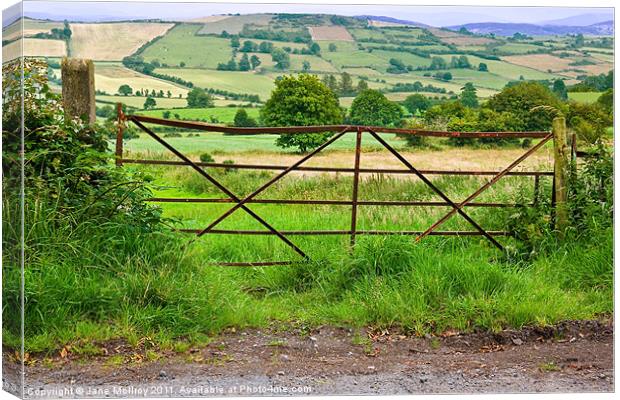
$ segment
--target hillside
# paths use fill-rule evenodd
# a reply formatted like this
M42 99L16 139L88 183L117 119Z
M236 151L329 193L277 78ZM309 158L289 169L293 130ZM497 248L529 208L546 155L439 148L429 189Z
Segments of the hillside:
M599 36L613 35L614 31L614 23L610 20L584 26L562 25L553 24L545 25L541 25L521 23L498 23L490 22L466 24L448 27L449 29L456 30L464 28L471 32L478 34L492 34L500 36L511 36L517 33L540 36L549 35L575 35L579 34L588 35L601 35Z
M317 74L326 82L332 82L344 106L348 106L360 86L381 90L392 100L401 101L413 92L436 98L455 96L465 83L472 82L481 97L491 96L512 80L565 80L568 85L586 76L606 72L613 68L613 38L605 36L588 36L580 38L565 34L569 28L559 25L501 24L493 23L469 24L449 29L431 27L417 22L379 16L349 17L325 14L249 14L196 17L189 22L125 21L90 23L69 21L65 27L61 22L26 19L23 39L16 23L4 28L3 54L5 61L17 56L22 40L28 56L48 57L55 66L64 55L92 58L97 61L96 84L102 101L122 101L141 108L147 94L158 99L157 108L171 103L182 107L187 93L193 86L207 89L221 102L236 104L266 101L276 80L281 74L306 72ZM603 35L610 27L608 23L599 23L575 28ZM119 97L117 91L124 83L131 87L133 95ZM52 80L58 84L59 71L53 68ZM349 86L339 87L344 73Z

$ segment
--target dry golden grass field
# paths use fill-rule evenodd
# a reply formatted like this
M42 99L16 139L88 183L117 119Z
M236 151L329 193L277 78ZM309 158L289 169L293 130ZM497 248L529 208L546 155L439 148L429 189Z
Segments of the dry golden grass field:
M377 27L405 27L409 25L407 25L400 23L383 21L375 20L369 20L368 23L370 26Z
M308 27L309 32L311 35L313 40L317 41L321 40L342 41L354 41L353 37L350 34L344 27L340 26L315 26L313 27Z
M461 148L448 148L440 151L426 150L400 151L417 169L463 170L476 170L499 171L507 166L526 151L522 149L483 149ZM299 159L301 155L291 154L264 154L249 152L231 153L226 156L239 164L255 164L266 163L280 165L290 165ZM305 166L353 167L354 153L350 151L329 151L324 153L320 153L303 165ZM374 152L364 152L360 159L360 167L365 168L383 168L406 169L400 161L386 151L376 151ZM553 158L551 148L544 148L539 150L523 162L515 171L551 170ZM308 170L296 174L309 174Z
M148 89L150 93L153 89L157 92L162 89L165 93L169 90L172 94L172 97L178 97L181 93L185 99L188 89L178 86L172 83L145 75L126 68L120 64L114 63L97 63L95 67L95 75L96 89L103 91L111 95L116 94L120 86L124 84L129 84L134 91L141 89Z
M212 15L214 16L210 16L200 17L188 20L187 22L196 23L211 23L221 21L231 17L230 16L224 15Z
M24 19L23 22L23 32L22 29L21 20L16 21L4 29L3 30L3 41L9 41L17 39L21 37L28 37L36 35L38 33L45 33L49 32L54 28L62 28L63 24L60 22L43 21Z
M120 61L123 57L128 56L135 52L141 46L156 37L164 34L175 25L168 23L135 23L83 23L71 24L72 33L71 48L71 53L73 57L94 59L96 61Z
M593 75L598 74L605 73L613 68L613 64L608 62L602 62L592 65L579 65L575 66L570 64L577 60L574 58L562 58L548 54L529 54L503 57L503 60L510 63L527 67L546 72L550 70L553 72L559 72L568 76L579 75L583 75L585 70L589 74Z
M428 28L429 31L435 36L441 39L445 43L452 44L460 46L469 46L482 45L494 42L495 40L483 37L479 37L466 35L462 35L456 32L450 31L445 30L437 28Z
M23 43L23 52L24 56L62 57L66 55L66 46L64 41L60 40L26 38L13 41L2 47L2 52L3 62L6 62L21 56L22 50L22 41Z
M481 37L475 37L463 35L464 36L457 36L442 38L442 42L450 44L460 46L483 45L494 42L494 40L492 39Z

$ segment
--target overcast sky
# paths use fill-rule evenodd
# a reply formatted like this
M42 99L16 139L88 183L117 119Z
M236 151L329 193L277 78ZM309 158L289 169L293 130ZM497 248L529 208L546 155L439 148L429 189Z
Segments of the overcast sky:
M141 18L166 19L189 19L203 16L232 13L268 13L272 12L299 13L324 13L346 15L369 15L386 16L420 22L435 26L445 26L476 22L524 22L533 23L585 14L609 14L609 19L613 19L613 8L528 7L418 6L356 5L260 4L178 3L122 2L82 2L26 1L24 5L24 14L31 17L93 21ZM10 13L3 13L3 22L6 24L10 17Z

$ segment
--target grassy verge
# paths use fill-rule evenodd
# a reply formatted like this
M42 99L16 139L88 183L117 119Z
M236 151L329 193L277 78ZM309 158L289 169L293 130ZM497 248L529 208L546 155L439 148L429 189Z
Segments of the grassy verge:
M612 261L613 242L611 228L601 229L587 238L560 244L545 236L547 251L520 258L507 258L481 238L431 238L416 244L410 236L360 237L354 253L345 251L349 237L293 237L293 241L311 255L313 262L275 267L253 268L221 268L210 266L208 261L291 260L295 254L274 237L212 235L187 246L188 237L178 234L135 232L125 225L84 223L76 230L68 231L63 224L48 225L43 222L52 217L35 212L39 219L27 222L32 245L28 248L26 346L28 352L50 352L69 344L88 355L92 342L124 337L134 344L147 336L160 346L174 347L177 340L199 342L227 327L265 326L270 323L315 325L326 324L357 326L398 326L411 333L439 332L449 328L466 331L553 323L561 320L593 318L613 312ZM350 207L250 205L252 209L279 229L348 229ZM261 198L348 198L352 187L350 177L288 177ZM390 208L362 207L359 222L361 228L395 230L424 228L440 216L441 212L409 207ZM142 168L153 177L156 196L223 197L188 169ZM359 197L367 200L436 199L420 182L376 176L364 181ZM164 217L180 218L186 227L203 227L231 205L167 204L162 207ZM241 196L269 179L269 174L212 171ZM508 178L479 201L509 200L532 194L514 178ZM463 197L481 184L478 179L444 178L435 182L455 198ZM488 229L501 228L511 210L471 209L471 216ZM218 228L263 229L240 210ZM17 346L18 340L11 326L5 326L5 346ZM471 229L465 222L453 217L442 229ZM17 301L17 288L4 287L8 302ZM7 283L19 270L4 265ZM512 239L502 238L506 246L517 246Z

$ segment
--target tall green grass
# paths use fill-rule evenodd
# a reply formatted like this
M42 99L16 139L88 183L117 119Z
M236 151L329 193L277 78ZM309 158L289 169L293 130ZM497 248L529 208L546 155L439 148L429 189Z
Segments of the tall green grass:
M553 249L530 258L508 258L482 238L431 237L417 243L410 236L359 236L354 250L348 249L348 237L292 237L313 260L285 266L254 268L226 268L210 266L209 261L233 261L294 259L295 254L275 237L209 235L188 245L189 237L176 233L139 231L125 224L102 220L67 223L55 212L53 204L37 204L26 210L26 351L47 353L69 343L79 350L91 342L121 337L134 344L147 335L163 347L177 340L199 341L228 327L264 326L278 321L283 326L295 325L397 326L411 333L439 332L448 328L463 330L515 328L527 324L549 324L566 319L592 318L613 312L612 259L613 240L610 228L603 228L576 242L547 244ZM279 229L349 229L350 207L255 205L249 206ZM349 177L309 176L286 178L261 198L350 198L352 181ZM361 207L360 228L422 230L449 209L433 212L414 207ZM223 197L187 169L142 168L154 177L156 196ZM436 199L418 180L372 176L361 184L360 198L380 200L394 199ZM178 218L177 226L203 227L233 204L164 204L163 216ZM240 195L249 193L272 175L241 172L226 173L222 171L211 171ZM479 201L510 201L510 196L520 193L531 194L531 182L519 184L516 178L508 178ZM482 183L478 178L436 178L434 182L456 199L465 197ZM467 210L482 225L491 229L501 229L510 210L471 209ZM18 287L5 287L5 321L17 320ZM221 228L264 229L239 209ZM5 324L5 345L17 346L17 326ZM472 229L465 222L455 217L440 229ZM5 277L18 274L18 265L4 265ZM511 238L501 238L502 243L511 246Z

